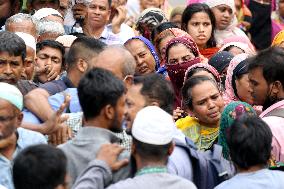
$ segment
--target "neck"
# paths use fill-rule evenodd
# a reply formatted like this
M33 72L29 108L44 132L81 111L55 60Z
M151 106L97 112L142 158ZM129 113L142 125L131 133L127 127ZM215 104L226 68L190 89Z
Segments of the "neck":
M199 50L203 50L207 48L207 45L205 44L201 45L197 45Z
M109 128L108 129L108 124L103 120L101 119L103 118L97 117L95 118L89 119L84 121L84 125L91 127L96 127L106 129L108 130Z
M165 162L161 161L156 161L144 160L140 158L142 157L135 155L134 156L136 161L137 169L138 170L140 170L147 167L164 167L166 166L166 162L164 161Z
M11 136L6 139L0 141L0 154L1 154L5 157L10 160L13 158L13 155L15 151L17 143L17 138L16 133L13 133Z
M263 169L266 167L263 165L255 165L257 166L252 166L247 169L244 169L237 167L237 172L240 173L246 173L255 172Z
M76 78L81 78L79 75L79 73L75 73L72 69L72 72L71 70L67 72L67 77L72 83L76 88L78 87L79 83L80 80Z
M98 39L99 38L100 38L102 33L104 29L104 27L92 27L89 25L85 25L87 26L83 27L83 33L87 35L88 36L94 37Z

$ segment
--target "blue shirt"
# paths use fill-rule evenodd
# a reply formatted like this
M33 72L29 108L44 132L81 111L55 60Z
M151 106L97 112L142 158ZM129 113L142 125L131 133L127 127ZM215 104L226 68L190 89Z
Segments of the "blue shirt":
M269 189L267 188L276 189L283 189L284 185L284 172L280 171L264 169L255 172L245 173L240 173L236 175L232 178L218 185L215 189L253 189L251 188L260 189Z
M37 144L46 144L47 142L43 135L37 132L31 131L23 128L19 128L17 129L18 137L16 149L13 154L13 159L15 158L20 151L29 146ZM0 153L0 184L8 188L6 189L14 189L12 178L12 172L13 160L11 161L5 157Z

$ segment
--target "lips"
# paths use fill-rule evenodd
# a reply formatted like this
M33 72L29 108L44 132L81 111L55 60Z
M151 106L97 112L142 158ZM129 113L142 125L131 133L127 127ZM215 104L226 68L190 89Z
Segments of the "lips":
M200 40L206 39L206 36L204 35L200 35L196 37Z
M148 67L146 66L142 66L139 68L139 72L143 74L147 72L148 71Z
M213 119L219 116L220 112L218 111L214 111L216 112L209 113L208 116L209 117Z

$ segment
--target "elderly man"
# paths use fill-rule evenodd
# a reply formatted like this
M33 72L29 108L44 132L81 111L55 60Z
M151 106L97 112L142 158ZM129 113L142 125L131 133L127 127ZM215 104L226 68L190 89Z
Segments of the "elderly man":
M36 28L37 23L36 21L31 15L22 13L18 13L10 17L6 20L5 26L5 30L8 31L15 33L16 32L23 32L32 35L36 40L38 36L37 26Z
M28 146L41 143L46 143L44 136L39 133L21 128L19 128L21 124L23 117L22 111L23 105L23 97L20 91L14 86L7 83L0 82L0 171L0 184L10 189L14 189L13 184L11 172L12 163L13 159L20 151Z

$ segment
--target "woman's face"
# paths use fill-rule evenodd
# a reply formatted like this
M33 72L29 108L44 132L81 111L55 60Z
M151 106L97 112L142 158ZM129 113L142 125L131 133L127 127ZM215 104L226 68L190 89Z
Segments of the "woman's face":
M227 28L230 25L234 15L232 9L227 5L219 5L217 6L212 8L212 12L214 13L216 20L216 28L219 30L223 30Z
M163 58L164 56L164 52L165 54L166 47L169 41L175 37L173 36L169 35L171 36L167 36L161 40L158 46L159 49L158 49L160 56L160 58Z
M200 50L206 48L206 44L209 39L210 39L212 31L212 24L210 19L207 13L203 12L199 12L194 14L193 15L187 24L187 31L197 44Z
M136 69L135 73L138 75L144 75L146 74L155 72L155 64L156 66L155 60L153 56L147 46L142 41L138 39L134 39L134 40L129 41L125 46L135 59L136 61Z
M220 93L216 85L214 84L210 81L205 81L193 87L191 91L193 109L191 110L194 116L197 117L200 122L206 125L210 126L217 125L220 119L222 111L224 106L224 102Z
M171 65L175 64L179 64L188 61L193 60L195 57L191 50L183 44L179 43L176 45L172 45L174 46L170 47L168 54L168 60L167 64L171 64Z
M238 78L235 82L236 84L237 94L238 92L238 97L239 97L241 101L247 102L249 104L253 104L253 98L251 94L252 94L252 90L250 86L248 75L249 74L244 74L244 76L243 74L239 80Z

